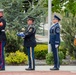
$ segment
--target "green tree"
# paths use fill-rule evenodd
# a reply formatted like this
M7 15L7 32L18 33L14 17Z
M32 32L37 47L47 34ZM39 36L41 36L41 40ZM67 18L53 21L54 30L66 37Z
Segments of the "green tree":
M24 21L21 19L24 17L24 13L22 11L22 1L20 0L4 0L2 3L3 9L4 7L5 16L7 23L7 29L14 30L16 31L21 29L21 27L24 27Z
M13 51L14 52L19 49L22 49L20 47L22 44L22 40L16 36L17 31L20 31L22 27L26 27L26 20L28 16L31 16L35 18L35 24L37 31L37 33L41 33L41 31L39 27L40 27L40 23L42 22L45 23L46 18L47 14L46 10L47 12L47 7L44 8L44 7L46 4L46 0L38 0L38 2L33 2L36 0L32 0L32 4L30 3L28 4L30 4L28 9L27 12L25 11L26 7L24 9L23 6L24 6L23 1L25 0L1 0L0 5L1 3L0 7L4 9L4 13L7 24L6 30L10 31L9 32L9 35L7 31L6 33L8 34L6 34L7 36L7 40L6 51L9 52Z
M76 34L76 20L75 22L76 18L76 1L74 0L69 0L69 2L68 2L64 11L65 12L62 23L62 31L63 37L62 37L66 45L65 47L70 55L76 58L76 46L75 48L73 41L74 43L74 39ZM67 13L69 15L66 15L66 11Z
M7 29L13 30L12 29L16 31L20 31L22 27L26 27L26 20L28 16L31 16L35 18L35 25L37 29L37 33L41 33L40 29L39 26L40 28L40 23L43 22L44 24L48 13L47 10L48 10L46 6L47 4L47 0L4 0L0 2L1 5L0 5L4 10L5 17L7 22ZM24 2L27 1L27 3Z
M35 24L37 31L37 33L41 33L40 27L40 23L44 23L45 24L46 19L48 12L47 13L48 8L46 7L47 3L47 0L24 0L23 4L24 6L25 16L26 14L25 18L22 19L24 20L29 16L31 16L35 18ZM28 2L29 8L27 7L26 6ZM24 2L27 1L27 3ZM31 1L31 2L30 3L30 1ZM28 8L28 9L27 10L27 8Z

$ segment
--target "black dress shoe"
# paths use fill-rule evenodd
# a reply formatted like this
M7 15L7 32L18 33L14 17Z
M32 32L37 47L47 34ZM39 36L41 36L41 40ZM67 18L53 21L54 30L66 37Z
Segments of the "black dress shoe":
M49 70L59 70L59 68L52 68Z
M34 70L36 69L26 68L28 69L24 69L30 71L30 70Z

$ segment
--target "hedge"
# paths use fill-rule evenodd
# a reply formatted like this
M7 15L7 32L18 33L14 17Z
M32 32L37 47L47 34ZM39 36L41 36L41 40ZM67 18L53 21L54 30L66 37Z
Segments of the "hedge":
M52 53L48 53L46 56L46 63L49 65L55 64L54 63L53 53L51 52ZM59 56L59 61L61 65L62 63L62 59L64 59L64 53L61 51L58 52Z
M46 44L38 44L35 48L35 58L38 59L45 59L46 57L46 55L48 51L48 45Z
M6 59L6 64L10 65L9 64L15 65L18 64L16 65L21 64L26 64L27 63L27 59L28 59L25 53L24 55L24 52L20 52L18 49L18 51L10 53L7 57L6 55L5 61Z

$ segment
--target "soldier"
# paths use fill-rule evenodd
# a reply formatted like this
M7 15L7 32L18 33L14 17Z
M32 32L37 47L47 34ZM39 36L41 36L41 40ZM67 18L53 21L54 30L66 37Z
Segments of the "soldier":
M58 48L60 44L60 30L59 21L61 20L58 16L54 15L53 24L50 29L50 41L49 42L51 45L52 50L54 58L54 67L49 70L59 70L60 65L59 64L59 59L58 52Z
M34 19L31 17L30 16L27 20L28 27L27 27L25 32L23 32L17 33L17 35L24 38L24 45L27 49L28 56L29 66L26 70L35 70L35 64L34 51L34 47L36 46L36 42L35 37L36 30L34 26Z
M27 28L25 32L24 43L24 45L27 49L28 55L29 67L25 70L35 70L35 64L34 51L34 47L36 46L36 42L35 37L36 30L34 26L34 19L31 17L30 16L27 20L28 27Z
M4 53L4 49L6 41L6 37L5 32L6 22L4 18L3 17L3 9L0 9L0 71L3 70L5 70L5 64Z

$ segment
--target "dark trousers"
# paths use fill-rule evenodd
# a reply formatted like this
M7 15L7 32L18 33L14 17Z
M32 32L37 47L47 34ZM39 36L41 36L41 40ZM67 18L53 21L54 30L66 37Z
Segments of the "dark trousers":
M35 64L34 51L34 47L27 47L28 57L28 63L29 61L28 65L29 63L29 68L34 69L35 69Z
M54 66L55 68L59 68L60 67L59 60L58 52L58 48L55 47L55 44L51 44L52 52L53 52L54 62Z
M5 61L4 54L4 50L5 42L4 41L0 41L0 69L5 69Z

